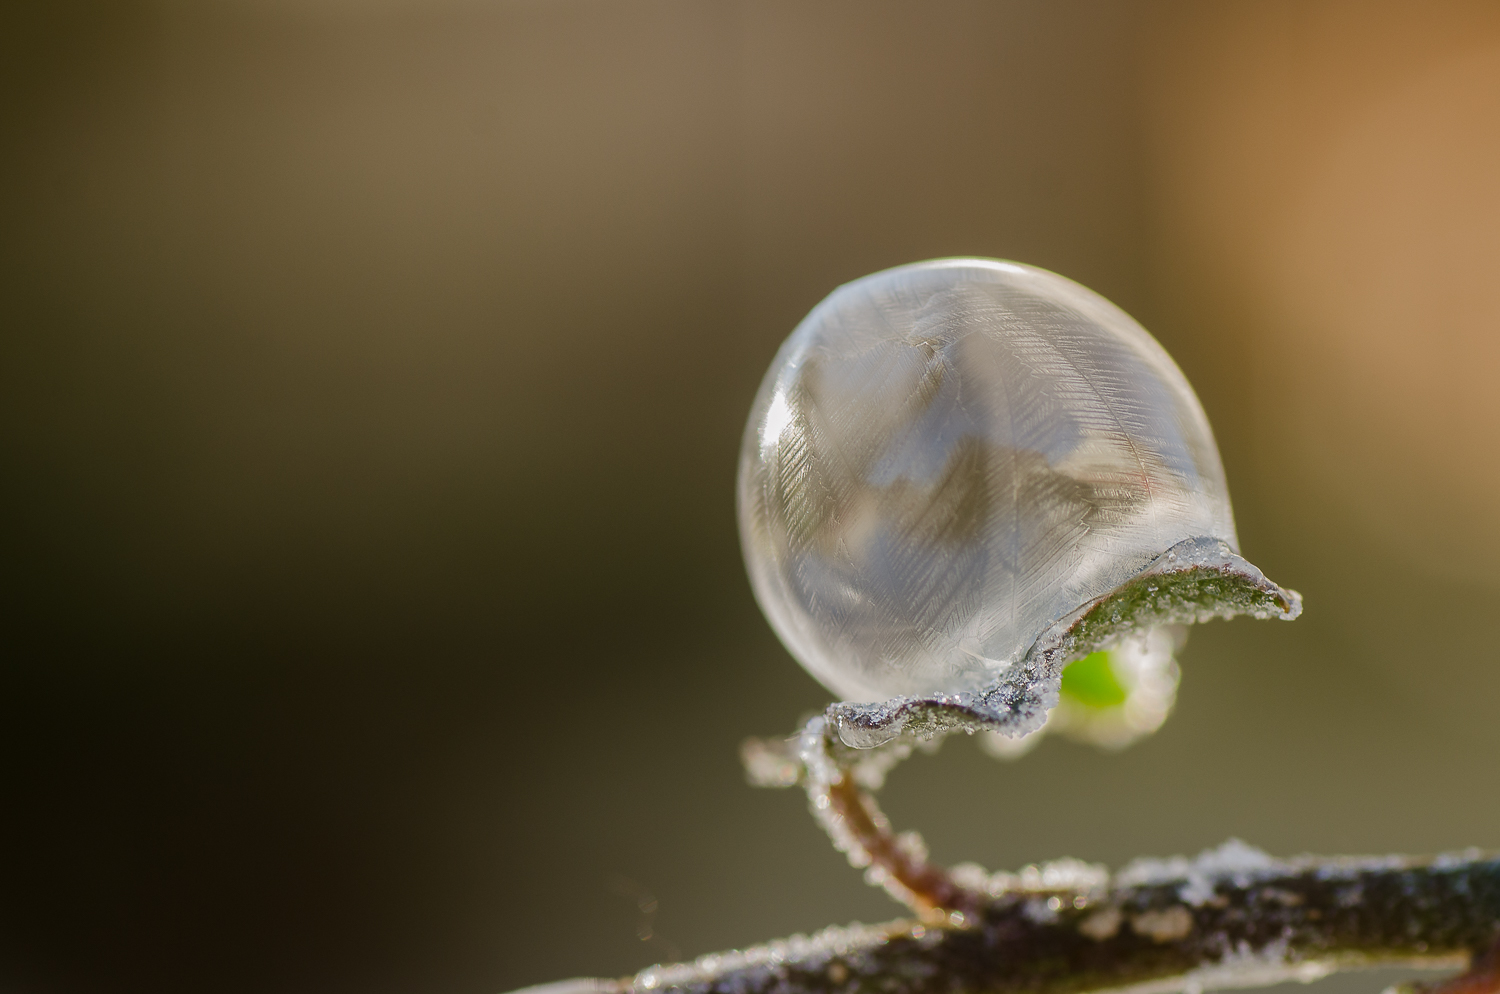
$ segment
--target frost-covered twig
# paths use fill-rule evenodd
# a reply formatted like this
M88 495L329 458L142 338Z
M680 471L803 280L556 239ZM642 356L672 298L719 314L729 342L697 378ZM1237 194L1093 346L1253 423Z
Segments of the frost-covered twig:
M558 994L849 994L860 990L892 994L1072 994L1126 987L1139 994L1254 986L1290 979L1309 980L1340 969L1395 965L1463 968L1472 961L1475 969L1443 987L1472 994L1497 990L1492 948L1500 937L1500 857L1471 852L1428 860L1325 858L1273 859L1241 843L1233 842L1194 859L1134 863L1112 877L1072 860L994 879L983 903L956 925L903 921L875 927L853 926L705 957L688 964L652 967L631 978L548 985Z
M1068 994L1125 989L1142 994L1257 986L1288 980L1311 980L1342 969L1405 965L1468 970L1429 994L1500 994L1500 856L1473 851L1431 859L1312 857L1278 860L1236 840L1191 860L1137 861L1112 876L1104 867L1070 859L992 876L973 864L946 870L928 863L919 836L893 833L871 797L892 765L911 752L910 740L872 751L847 748L827 716L812 719L792 740L747 742L744 757L752 780L764 786L804 786L813 811L840 849L876 883L912 908L918 917L875 927L856 925L708 956L691 963L653 967L622 980L579 980L537 989L533 994L889 994Z
M922 920L930 923L961 922L985 903L985 895L927 860L925 846L917 833L895 834L872 796L891 767L911 754L911 740L897 741L875 750L850 749L840 743L832 716L813 717L799 734L787 740L748 739L742 748L742 758L751 784L764 787L787 787L798 783L807 791L810 811L855 868L865 868L868 882L884 888L893 898L909 907Z

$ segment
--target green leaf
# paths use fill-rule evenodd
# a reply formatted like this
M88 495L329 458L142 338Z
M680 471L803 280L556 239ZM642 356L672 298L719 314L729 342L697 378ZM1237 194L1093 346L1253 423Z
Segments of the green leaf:
M1085 706L1098 709L1121 706L1127 698L1127 692L1115 675L1108 650L1100 650L1068 665L1063 672L1060 693Z

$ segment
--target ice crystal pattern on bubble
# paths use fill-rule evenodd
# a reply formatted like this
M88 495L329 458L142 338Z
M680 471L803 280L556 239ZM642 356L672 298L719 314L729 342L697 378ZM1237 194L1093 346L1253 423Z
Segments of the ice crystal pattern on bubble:
M760 388L743 441L738 486L741 537L755 594L777 633L802 664L832 691L853 701L983 690L1023 658L1050 624L1127 583L1171 547L1189 539L1216 539L1238 552L1222 465L1206 417L1187 380L1159 344L1125 313L1092 291L1045 270L986 259L928 261L882 272L842 286L815 308L784 344Z

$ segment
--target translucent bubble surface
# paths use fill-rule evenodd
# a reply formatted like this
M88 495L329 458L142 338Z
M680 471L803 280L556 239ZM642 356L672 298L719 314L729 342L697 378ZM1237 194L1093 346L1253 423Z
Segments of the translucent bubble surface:
M1088 289L1043 269L987 259L927 261L878 273L841 287L815 308L782 346L759 391L744 438L737 483L741 538L755 595L778 634L798 660L829 689L850 701L880 701L900 695L971 693L996 684L1052 624L1138 575L1173 546L1188 539L1212 539L1238 550L1222 465L1206 417L1185 377L1158 343L1124 312Z

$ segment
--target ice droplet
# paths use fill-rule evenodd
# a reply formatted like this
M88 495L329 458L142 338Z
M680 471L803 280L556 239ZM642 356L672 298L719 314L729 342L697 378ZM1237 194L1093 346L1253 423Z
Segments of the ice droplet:
M1294 594L1279 590L1240 558L1224 474L1206 417L1188 382L1161 346L1123 311L1079 284L1033 267L982 258L923 262L877 273L841 287L815 308L784 343L759 389L742 445L737 492L741 541L756 598L790 652L829 689L851 701L889 704L843 738L850 744L875 745L899 731L899 695L965 699L1020 715L1002 730L1011 735L1037 725L1056 699L1055 680L1068 654L1135 631L1138 618L1177 623L1243 612L1290 617L1299 609ZM1160 575L1140 598L1111 598L1087 645L1077 639L1035 666L1043 636L1053 629L1054 648L1067 640L1057 626L1100 599L1109 599L1150 568ZM1248 580L1259 594L1177 583L1196 568ZM1007 686L1032 692L999 700L994 691Z

